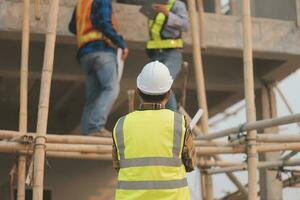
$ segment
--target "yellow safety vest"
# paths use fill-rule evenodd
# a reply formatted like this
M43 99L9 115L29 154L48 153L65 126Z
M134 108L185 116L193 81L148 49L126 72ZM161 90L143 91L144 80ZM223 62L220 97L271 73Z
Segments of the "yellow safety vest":
M189 200L190 196L186 178L186 172L181 160L181 156L183 147L185 131L185 124L183 116L179 114L166 109L154 110L136 111L125 116L119 119L114 129L113 136L117 149L120 168L118 175L118 184L115 197L116 200Z
M183 41L181 38L175 39L165 39L161 38L161 31L162 31L166 21L166 16L162 13L158 13L155 18L154 20L149 20L150 39L147 43L147 49L156 49L175 48L182 48L183 46ZM172 8L175 2L175 0L169 0L169 2L166 6L168 11L170 11Z

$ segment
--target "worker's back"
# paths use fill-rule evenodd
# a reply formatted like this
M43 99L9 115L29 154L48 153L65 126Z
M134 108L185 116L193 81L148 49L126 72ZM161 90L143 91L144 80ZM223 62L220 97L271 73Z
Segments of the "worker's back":
M130 200L136 199L143 200L179 200L185 200L189 199L189 191L187 185L185 168L182 163L181 159L185 130L185 124L183 116L166 109L150 110L136 111L127 115L119 120L114 131L114 140L116 144L118 152L118 159L120 162L120 168L118 176L118 187L115 198L119 200L123 199Z

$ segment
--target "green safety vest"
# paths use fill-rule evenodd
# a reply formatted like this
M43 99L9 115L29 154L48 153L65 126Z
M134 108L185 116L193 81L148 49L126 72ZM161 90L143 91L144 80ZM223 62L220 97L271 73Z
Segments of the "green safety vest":
M165 39L161 38L161 31L162 31L165 24L166 18L166 16L162 13L158 13L155 18L154 20L149 20L150 39L147 43L147 49L156 49L175 48L182 48L183 46L183 41L181 38L175 39ZM175 0L170 0L168 4L166 6L168 11L170 11L172 8L175 2Z
M135 111L119 119L114 130L113 136L117 149L120 168L118 175L118 184L115 197L116 200L189 200L190 196L186 178L186 172L183 164L181 160L181 156L184 142L185 126L185 122L182 115L165 109L153 110Z

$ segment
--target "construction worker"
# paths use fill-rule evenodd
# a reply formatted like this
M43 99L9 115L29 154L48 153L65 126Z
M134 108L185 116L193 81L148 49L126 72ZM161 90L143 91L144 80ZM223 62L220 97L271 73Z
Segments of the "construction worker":
M111 133L105 129L105 124L109 113L119 93L119 83L117 77L117 61L114 45L122 49L122 59L125 60L128 55L128 50L122 37L117 32L117 25L114 17L112 13L112 6L110 0L78 0L69 25L70 32L77 35L78 52L77 57L84 69L86 74L86 100L82 116L81 125L81 130L82 134L97 136L111 136Z
M183 31L188 31L189 26L189 22L187 10L184 2L177 0L168 0L168 2L166 5L162 4L155 4L152 6L155 12L157 13L155 18L153 20L149 20L149 30L150 38L147 44L147 51L149 58L153 61L158 60L166 65L169 69L174 81L181 69L182 61L182 55L183 41L181 36ZM166 107L174 111L178 110L177 109L177 104L175 96L171 90L171 95L167 104L166 103Z
M195 153L191 134L186 128L187 125L185 119L182 115L165 108L165 105L171 93L170 91L173 80L167 67L158 61L154 61L146 65L137 78L137 91L142 102L138 110L124 116L119 119L114 129L113 136L113 166L118 172L118 183L115 198L117 200L189 200L190 196L186 178L186 171L192 171L195 166Z

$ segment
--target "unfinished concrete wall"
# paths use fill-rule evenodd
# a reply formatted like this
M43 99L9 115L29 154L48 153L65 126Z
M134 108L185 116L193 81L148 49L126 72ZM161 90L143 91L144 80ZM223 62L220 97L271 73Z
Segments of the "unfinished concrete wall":
M278 19L295 21L296 19L296 7L295 0L252 0L251 3L251 13L253 17L266 18ZM242 6L242 1L237 1L238 7L238 13L241 14Z
M254 16L257 17L269 18L287 20L296 20L296 11L295 0L255 0L254 3Z
M45 189L51 191L52 200L113 200L117 181L116 180L116 173L112 166L111 161L98 161L84 160L62 159L56 159L48 158L48 162L50 166L45 166ZM0 200L8 200L8 174L13 162L13 155L0 155Z

